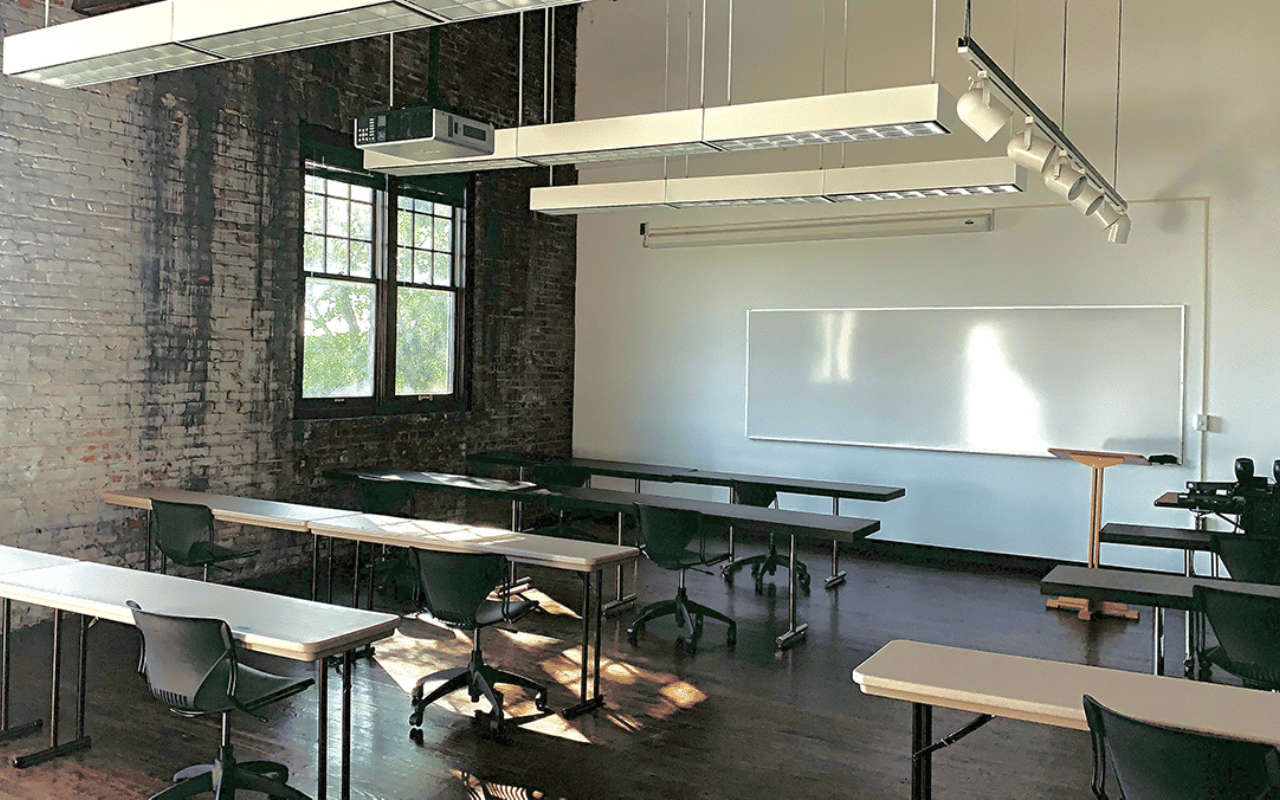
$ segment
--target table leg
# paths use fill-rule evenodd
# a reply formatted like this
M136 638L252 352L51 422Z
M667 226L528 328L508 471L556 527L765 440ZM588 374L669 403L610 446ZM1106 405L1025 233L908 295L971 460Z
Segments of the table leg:
M311 601L316 601L318 596L318 587L320 538L318 534L313 533L311 565L310 598Z
M603 612L611 616L633 606L636 600L636 596L634 592L628 595L624 593L624 565L620 564L616 568L616 586L615 599L604 604ZM626 515L622 512L617 513L617 544L623 547ZM638 578L638 566L633 560L633 585L635 585Z
M57 757L90 748L91 743L90 737L83 735L83 719L78 719L77 737L62 744L58 744L60 696L61 650L60 645L61 635L62 611L54 610L53 636L52 679L50 714L50 744L48 748L32 753L15 757L12 764L19 769L40 764ZM86 649L83 645L85 637L82 629L81 639L82 645L80 655L80 677L82 686L85 668ZM82 619L82 626L86 624L86 620Z
M929 748L932 738L932 706L924 703L912 703L912 727L911 742L912 764L912 800L931 800L931 759L932 753Z
M829 590L837 587L846 581L846 573L839 570L838 551L838 542L833 540L832 543L831 575L824 580L825 588ZM833 515L839 516L839 497L833 497Z
M316 668L318 691L318 715L317 800L327 800L328 765L328 677L325 658L321 658L316 661Z
M333 590L334 552L335 542L334 538L330 537L328 543L327 549L326 582L326 603L333 603Z
M590 648L591 592L591 572L582 573L583 588L582 607L583 627L580 684L580 702L562 712L563 717L570 720L603 706L603 698L599 692L600 646L601 612L600 608L603 598L600 590L602 575L602 571L597 571L597 630L595 664L596 668L595 693L593 697L588 697L589 652Z
M355 550L354 555L353 586L351 607L355 608L359 608L360 590L361 558L362 543L358 539L354 543Z
M1187 609L1184 613L1184 676L1192 679L1195 675L1196 669L1193 633L1196 611ZM1194 573L1194 553L1190 550L1184 550L1184 575L1191 578Z
M0 742L21 737L40 729L43 725L43 720L39 719L11 728L9 723L11 670L11 647L10 643L11 625L11 600L5 597L0 603L0 612L3 616L0 629Z
M1153 674L1160 676L1165 675L1165 658L1164 635L1165 611L1163 607L1154 607L1153 612Z
M776 642L779 649L786 649L802 641L807 635L808 624L797 625L797 593L798 589L797 568L797 538L794 533L790 536L789 567L789 596L788 600L789 620L789 629L783 634L777 637Z
M352 674L354 666L353 652L349 650L343 653L342 668L342 704L341 759L341 787L340 794L341 800L350 800L351 792L350 786L351 758L351 733L352 711L351 705L352 683Z
M152 567L153 533L152 528L154 515L148 507L147 514L146 537L144 560L144 565L145 571L150 572Z

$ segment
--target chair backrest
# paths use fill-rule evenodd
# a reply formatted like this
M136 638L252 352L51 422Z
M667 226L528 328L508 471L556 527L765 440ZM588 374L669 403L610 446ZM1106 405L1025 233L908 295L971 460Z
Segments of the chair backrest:
M776 502L777 498L776 488L768 484L740 481L731 481L731 486L738 503L758 507L770 507Z
M1246 493L1245 498L1245 505L1240 517L1240 525L1245 534L1253 536L1280 538L1280 490L1273 488L1262 492Z
M157 544L163 554L179 563L187 562L192 547L195 543L211 541L214 533L214 518L211 510L203 505L152 500L152 518L155 524Z
M130 601L135 623L142 636L143 652L140 668L155 697L175 711L190 714L218 713L234 707L232 700L237 665L234 641L228 624L221 619L176 616L146 612Z
M706 544L709 537L720 532L724 526L713 524L699 512L636 504L638 523L636 534L638 547L645 556L659 566L668 569L678 569L699 564L714 563L722 557L708 558Z
M1129 717L1103 706L1090 696L1084 695L1083 704L1093 743L1094 762L1093 791L1098 800L1107 800L1104 788L1106 758L1110 760L1124 800L1204 800L1211 798L1255 800L1270 786L1280 765L1275 748L1269 745L1219 737L1162 726Z
M584 468L565 464L550 463L531 466L529 474L531 479L534 483L555 488L580 488L586 485L591 476L590 471Z
M1212 547L1221 559L1234 580L1257 583L1280 585L1280 538L1246 535L1235 533L1222 533L1212 535Z
M434 551L414 548L413 552L424 595L424 607L434 618L453 626L468 629L478 628L476 613L492 590L503 582L506 574L506 559L499 555Z
M1231 663L1231 670L1240 676L1267 683L1280 683L1280 598L1247 594L1196 584L1194 591L1196 605L1203 610L1224 654Z

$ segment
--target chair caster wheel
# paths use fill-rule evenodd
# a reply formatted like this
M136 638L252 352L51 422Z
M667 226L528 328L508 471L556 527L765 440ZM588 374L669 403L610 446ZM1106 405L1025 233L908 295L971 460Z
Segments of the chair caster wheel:
M726 643L727 647L732 648L736 647L736 630L731 629L727 635L726 639Z
M768 593L770 597L776 596L777 590L776 584L769 584L768 589Z
M413 728L420 728L423 723L423 713L422 709L418 709L411 714L409 718L409 725Z
M548 702L546 696L535 697L535 707L537 711L544 712L548 710Z
M409 733L409 739L415 744L420 746L423 744L424 738L423 731L419 728L412 728Z

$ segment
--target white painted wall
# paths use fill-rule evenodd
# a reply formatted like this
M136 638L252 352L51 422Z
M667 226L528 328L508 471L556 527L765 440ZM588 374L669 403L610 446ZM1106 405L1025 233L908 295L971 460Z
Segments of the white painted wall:
M1275 265L1280 179L1273 133L1280 122L1280 56L1266 32L1280 26L1280 5L1268 2L1205 5L1184 0L1127 0L1119 38L1116 0L1070 2L1066 102L1062 103L1063 3L1044 0L975 0L974 36L1044 109L1065 112L1064 129L1108 178L1118 163L1118 188L1134 206L1133 243L1121 249L1106 244L1100 232L1039 186L999 208L994 234L661 250L641 248L639 224L694 225L718 221L958 208L958 201L929 201L825 210L696 210L584 215L579 220L575 450L579 455L907 486L908 497L885 506L846 503L844 513L882 518L884 539L1083 560L1088 519L1089 470L1054 460L746 440L743 425L745 313L749 308L1052 304L1186 304L1189 312L1186 462L1178 468L1115 467L1106 473L1105 520L1188 525L1189 514L1152 508L1152 498L1193 478L1228 479L1235 456L1250 455L1266 470L1280 454L1280 362L1273 354L1280 339L1280 272ZM931 2L850 0L847 47L841 1L822 1L734 0L732 102L929 81ZM577 115L582 119L682 107L726 102L726 0L708 1L706 90L698 77L701 1L671 0L670 57L664 69L667 0L600 0L581 7ZM950 137L770 153L584 169L583 182L803 168L998 154L1002 143L985 144L965 129ZM962 29L963 2L939 1L936 75L955 96L966 88L970 70L953 46ZM1104 561L1177 569L1181 558L1109 547ZM1190 416L1203 409L1221 418L1220 431L1202 436L1190 428ZM1122 53L1118 159L1115 155L1117 41ZM829 501L787 498L786 506L829 512ZM685 59L685 23L692 15L690 58Z

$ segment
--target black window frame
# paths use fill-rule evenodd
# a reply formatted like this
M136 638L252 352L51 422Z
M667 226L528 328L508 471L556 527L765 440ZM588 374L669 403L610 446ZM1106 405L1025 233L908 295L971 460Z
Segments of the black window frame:
M295 416L300 419L315 419L458 412L468 408L470 377L466 355L467 310L469 297L472 218L468 204L471 193L468 178L454 175L404 179L363 170L363 152L352 147L350 136L304 124L299 205L305 207L307 175L315 175L373 189L374 200L373 265L371 280L308 272L302 254L306 234L301 213L298 226L299 256L299 303L296 328ZM305 349L306 288L309 274L328 279L350 280L374 286L373 354L373 395L333 398L309 398L302 396ZM452 346L453 388L448 394L395 395L395 381L397 292L402 286L448 291L454 294ZM445 286L400 281L397 267L398 245L398 199L401 195L453 207L452 284Z

